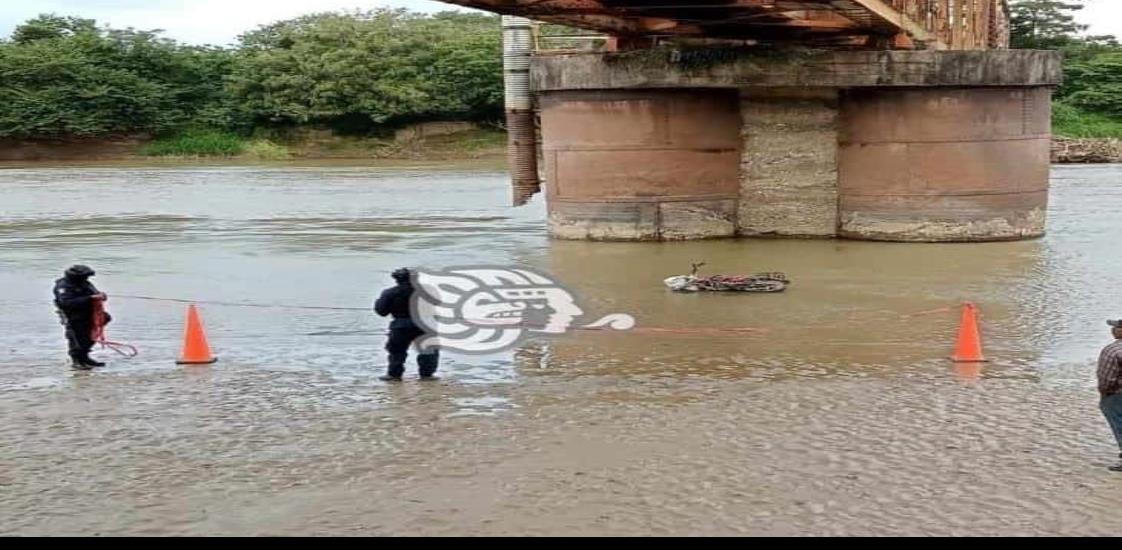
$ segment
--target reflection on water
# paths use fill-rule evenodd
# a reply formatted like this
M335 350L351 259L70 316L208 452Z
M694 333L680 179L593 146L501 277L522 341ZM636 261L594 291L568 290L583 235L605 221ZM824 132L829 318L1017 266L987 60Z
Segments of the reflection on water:
M545 237L543 204L511 210L505 173L488 171L328 167L94 168L0 170L0 286L8 295L0 331L0 534L829 534L1113 534L1121 488L1100 468L1115 452L1095 408L1094 360L1106 334L1103 320L1122 311L1122 254L1118 254L1122 167L1057 168L1049 232L1042 240L1012 243L925 245L839 241L735 240L689 243L553 243ZM124 294L263 304L365 308L399 265L438 268L467 264L534 267L552 274L577 294L587 323L615 311L635 315L639 327L631 332L581 331L559 338L534 337L512 352L481 356L446 355L439 383L382 385L384 322L363 311L284 309L203 305L203 315L219 364L187 370L176 365L184 304L113 298ZM61 331L49 302L51 281L75 261L95 265L117 320L110 335L140 346L142 356L93 373L67 371ZM660 283L699 260L712 272L786 271L795 283L778 295L671 294ZM954 366L948 361L961 301L979 303L989 364Z

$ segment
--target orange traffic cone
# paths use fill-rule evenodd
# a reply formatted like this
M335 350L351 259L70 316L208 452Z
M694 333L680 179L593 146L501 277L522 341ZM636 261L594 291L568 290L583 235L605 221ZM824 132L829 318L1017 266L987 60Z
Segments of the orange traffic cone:
M983 353L977 321L976 306L972 303L965 303L962 315L960 329L957 340L955 353L953 360L959 363L986 362Z
M191 304L188 309L184 340L183 352L176 364L187 365L202 365L215 363L218 359L212 355L206 336L195 305Z

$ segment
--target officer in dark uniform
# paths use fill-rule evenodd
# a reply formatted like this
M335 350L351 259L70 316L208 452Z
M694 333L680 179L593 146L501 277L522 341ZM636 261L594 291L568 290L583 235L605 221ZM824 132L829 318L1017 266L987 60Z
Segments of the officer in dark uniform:
M65 332L73 368L81 370L89 370L95 367L101 367L105 364L91 359L89 354L94 344L93 338L94 312L95 301L106 302L107 296L96 289L88 279L96 274L90 267L83 265L75 265L66 270L63 278L56 280L53 292L55 305L66 328ZM105 313L104 322L107 323L112 319Z
M379 378L384 381L400 381L403 375L409 346L419 337L425 335L425 331L418 327L411 318L411 300L414 290L411 271L402 267L391 274L397 285L382 292L374 306L375 313L383 317L392 315L388 339L386 346L389 364L387 374ZM434 380L439 360L439 351L434 347L419 354L417 359L421 380Z

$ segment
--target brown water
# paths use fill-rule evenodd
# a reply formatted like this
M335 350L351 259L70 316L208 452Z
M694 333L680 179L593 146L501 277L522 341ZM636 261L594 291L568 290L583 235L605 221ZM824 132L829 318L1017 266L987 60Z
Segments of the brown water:
M511 210L504 173L426 168L293 167L127 168L106 166L0 170L0 285L6 297L0 334L0 534L102 535L489 534L1119 534L1122 476L1104 470L1118 452L1097 409L1093 363L1107 336L1103 319L1122 315L1122 166L1056 168L1049 236L1031 242L941 245L752 240L661 244L552 243L545 235L542 204ZM443 266L481 263L542 268L577 291L588 316L630 312L644 330L532 340L515 351L482 357L446 356L438 383L382 385L384 321L363 312L202 306L203 317L220 363L204 368L175 367L185 306L112 297L125 294L273 304L366 307L397 265ZM110 336L137 344L142 356L89 374L66 369L63 336L49 302L51 283L65 266L78 261L94 264L116 318ZM795 284L782 295L683 295L667 293L660 281L702 259L712 272L786 271ZM960 301L978 302L989 363L980 368L955 368L949 361ZM728 327L759 329L749 334L702 330Z

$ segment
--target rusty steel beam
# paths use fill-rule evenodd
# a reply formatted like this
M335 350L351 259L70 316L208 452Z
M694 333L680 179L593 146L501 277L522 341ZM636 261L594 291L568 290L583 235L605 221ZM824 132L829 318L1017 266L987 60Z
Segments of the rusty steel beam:
M449 3L510 15L517 15L559 24L584 28L615 35L735 38L745 40L802 41L809 31L820 38L833 32L840 38L863 33L869 37L869 43L898 48L924 47L944 49L948 46L939 26L946 23L923 6L945 6L946 0L908 0L924 4L879 0L697 0L661 0L621 2L602 0L444 0Z
M880 20L889 24L903 32L907 33L912 39L934 45L936 49L946 49L945 45L926 29L904 14L882 0L844 0L863 8Z

